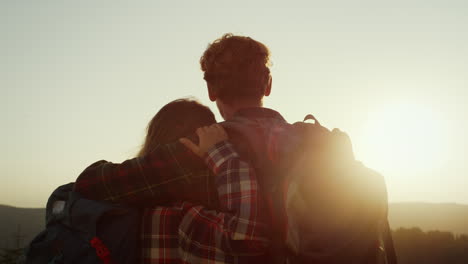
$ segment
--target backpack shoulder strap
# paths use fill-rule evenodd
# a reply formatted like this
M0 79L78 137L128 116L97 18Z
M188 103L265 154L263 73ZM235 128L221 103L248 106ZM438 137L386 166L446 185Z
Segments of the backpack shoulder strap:
M66 184L60 186L55 189L48 199L46 207L46 226L56 221L61 220L65 217L64 213L65 205L69 199L69 197L73 190L74 182Z

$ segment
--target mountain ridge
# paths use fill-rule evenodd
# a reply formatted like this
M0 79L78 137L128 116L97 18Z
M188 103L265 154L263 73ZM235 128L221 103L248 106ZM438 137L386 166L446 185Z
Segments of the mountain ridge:
M435 230L452 232L456 235L463 234L468 234L468 205L456 203L438 203L416 202L397 202L389 204L389 221L392 229L397 229L401 227L409 228L418 227L424 231L430 231ZM24 208L5 205L0 205L0 248L11 248L18 245L23 246L27 245L38 233L44 229L45 223L45 208Z

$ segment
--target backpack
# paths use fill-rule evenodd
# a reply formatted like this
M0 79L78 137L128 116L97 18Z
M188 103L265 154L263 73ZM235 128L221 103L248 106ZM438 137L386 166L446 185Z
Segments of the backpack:
M350 139L346 134L337 129L331 131L324 127L311 115L307 115L304 120L293 124L290 137L296 137L300 143L296 145L294 151L289 153L285 160L280 173L284 175L283 180L275 186L270 196L273 204L272 209L272 218L279 219L277 229L283 230L273 243L273 247L277 249L283 247L284 257L280 262L295 263L312 263L329 264L342 263L371 264L378 263L393 264L397 262L387 218L387 194L384 179L380 174L366 167L361 163L355 160ZM313 123L304 122L310 119L316 121Z
M25 254L23 258L23 263L31 264L48 263L121 263L137 263L139 251L138 240L140 217L138 210L104 202L88 200L73 191L73 182L59 187L53 192L48 200L46 208L46 228L33 239L25 250Z

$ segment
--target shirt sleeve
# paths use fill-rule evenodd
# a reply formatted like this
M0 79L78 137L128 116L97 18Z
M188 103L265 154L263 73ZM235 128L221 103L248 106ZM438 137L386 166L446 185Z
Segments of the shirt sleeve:
M180 191L195 181L200 180L200 175L207 177L209 172L203 160L197 156L179 142L163 145L157 148L149 155L142 157L130 159L119 164L109 162L102 160L91 165L82 172L77 179L74 186L74 190L89 199L109 201L119 203L142 206L161 205L176 201L185 200L190 200L190 197L183 195L187 193ZM197 190L194 190L193 195L195 196ZM198 190L201 192L206 190Z
M212 256L211 259L216 259L218 254L221 258L226 255L237 256L252 256L264 254L268 244L266 237L266 226L262 223L258 208L259 198L257 181L254 169L247 163L241 160L229 142L220 142L209 151L205 161L215 175L221 211L208 210L201 206L187 206L186 211L179 227L179 236L180 248L185 256L190 256L196 259L202 257Z

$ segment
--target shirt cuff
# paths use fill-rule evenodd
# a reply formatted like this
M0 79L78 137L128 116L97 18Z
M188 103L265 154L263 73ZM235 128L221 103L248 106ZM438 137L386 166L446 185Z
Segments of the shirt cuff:
M207 152L207 154L205 158L205 161L209 168L216 174L220 168L223 164L224 163L230 159L234 158L238 158L239 156L232 146L232 144L227 141L221 141L210 148Z

